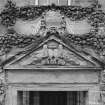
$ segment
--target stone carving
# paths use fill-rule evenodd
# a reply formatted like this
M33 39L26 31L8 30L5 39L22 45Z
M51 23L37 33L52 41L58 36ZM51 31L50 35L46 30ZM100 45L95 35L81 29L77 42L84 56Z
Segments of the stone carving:
M43 13L43 12L51 10L52 11L61 11L59 12L63 14L72 20L75 21L82 20L88 16L89 15L91 15L96 8L98 4L94 2L91 7L83 8L85 7L75 6L58 6L54 5L48 6L41 6L35 7L31 6L19 7L16 6L16 2L15 4L12 0L6 0L8 1L6 5L5 4L5 8L0 15L2 20L2 24L8 27L8 26L12 26L15 25L16 21L17 18L25 20L34 19L40 17ZM52 13L51 15L53 15ZM75 11L77 12L74 12Z
M42 66L49 65L53 66L51 65L66 66L84 66L88 65L86 61L85 61L80 57L77 56L77 55L70 51L61 44L54 41L55 42L48 42L48 43L43 45L43 47L39 49L39 50L32 53L28 58L29 59L25 59L21 61L21 65L31 65Z
M33 6L17 7L15 3L14 3L10 0L8 0L7 4L5 6L4 10L0 13L1 23L2 24L7 27L16 25L15 24L18 17L18 19L26 20L33 20L37 18L42 16L41 27L41 28L37 34L35 35L38 36L45 36L46 38L46 34L49 30L51 32L48 34L56 34L59 36L62 36L62 38L61 38L66 44L71 45L71 44L75 46L87 47L91 48L97 52L99 54L101 53L104 48L105 37L104 36L100 37L99 36L98 34L104 34L104 27L99 27L99 24L104 23L105 23L105 15L103 11L102 10L98 10L97 5L98 7L98 4L94 2L94 6L93 4L92 7L86 7L86 8L79 6L81 7L75 6L57 6L53 5L49 6L39 6L37 7ZM32 40L37 43L43 41L43 38L32 37L29 36L28 38L24 35L18 35L16 32L15 34L17 35L5 35L1 38L0 36L0 41L1 47L0 45L0 50L4 52L4 53L1 55L6 54L11 51L11 50L14 46L17 47L22 48L32 43ZM63 30L66 26L65 20L63 16L67 16L65 17L73 21L78 21L82 20L87 19L88 21L94 29L94 30L88 33L81 35L81 36L67 33ZM62 28L61 30L59 29L57 30L51 26L50 29L46 30L46 22L44 16L48 14L50 15L50 17L55 14L55 16L59 13L61 17L62 15L61 28ZM99 30L97 34L97 32L98 28ZM38 41L36 40L38 39ZM59 35L58 34L59 32ZM102 57L103 59L103 56Z
M64 31L65 31L66 27L66 23L65 18L63 15L62 18L60 25L61 25L61 30Z
M98 35L105 36L105 26L100 26L98 31Z
M98 35L105 35L105 27L99 27Z
M41 27L39 28L43 29L46 29L46 22L44 14L45 15L44 13L41 19Z

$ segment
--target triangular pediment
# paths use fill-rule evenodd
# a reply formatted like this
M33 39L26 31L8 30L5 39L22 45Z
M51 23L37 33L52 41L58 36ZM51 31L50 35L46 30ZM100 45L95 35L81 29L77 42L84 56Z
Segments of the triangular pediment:
M95 62L88 56L87 56L84 54L79 53L72 48L73 47L68 46L64 43L58 38L54 36L52 36L50 37L38 46L34 46L34 42L32 45L32 49L30 45L30 50L27 51L21 56L16 57L14 60L5 66L7 68L32 68L30 67L37 68L42 68L40 67L45 68L43 67L48 68L59 68L57 67L71 68L75 67L76 68L87 68L85 67L89 68L87 67L93 68L100 67L100 65L99 65Z

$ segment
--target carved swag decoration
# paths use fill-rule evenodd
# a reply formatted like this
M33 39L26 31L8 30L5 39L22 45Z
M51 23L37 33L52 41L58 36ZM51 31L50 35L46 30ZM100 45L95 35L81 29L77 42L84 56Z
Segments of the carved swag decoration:
M90 31L90 32L80 36L72 34L70 34L66 32L63 35L59 34L59 32L52 30L48 30L46 36L43 36L38 33L38 35L31 35L29 36L21 35L17 33L12 29L8 29L8 32L4 35L0 36L0 56L4 55L10 52L13 47L22 48L23 48L34 42L34 45L38 46L41 43L49 37L49 35L55 34L58 37L65 43L68 45L73 46L78 46L82 48L88 47L94 49L95 52L100 56L102 56L102 59L105 55L105 14L99 7L101 6L96 2L90 7L82 8L84 7L76 6L54 6L56 5L48 6L31 6L17 7L15 3L14 3L10 0L8 0L7 5L6 3L5 8L0 14L0 16L1 24L7 27L8 28L15 25L17 19L28 20L32 20L42 16L42 14L49 10L56 11L60 11L61 14L69 18L70 20L75 21L80 21L86 18L87 19L88 19L89 24L94 27L94 29ZM4 88L5 86L2 82L0 85L1 92L0 90L0 97L5 96L4 93L5 93ZM1 104L3 105L3 100L0 100ZM101 93L102 97L105 95L104 93ZM47 28L43 25L44 27L42 28ZM101 90L104 91L105 88ZM0 99L2 99L1 97Z
M2 24L7 27L9 27L15 25L17 19L30 20L35 19L39 17L44 13L47 11L51 10L56 11L60 11L61 14L65 16L66 16L73 21L79 21L84 19L87 18L89 23L94 27L94 29L90 31L90 32L80 36L67 33L67 32L63 35L58 35L66 44L71 45L71 44L77 46L85 47L89 47L95 50L100 56L104 56L105 54L105 35L102 35L105 34L104 30L105 24L105 13L100 9L99 8L100 5L96 2L89 7L84 8L79 6L57 6L53 5L49 6L30 6L20 7L20 8L15 6L17 5L10 0L8 0L7 4L5 5L5 9L1 12L0 16L1 20L1 24ZM34 42L36 43L36 46L44 40L48 36L44 37L39 35L39 36L32 35L28 36L20 35L13 30L11 29L4 35L0 36L0 43L1 55L5 54L11 51L11 49L15 46L19 48L22 48ZM99 33L99 29L100 31L100 33Z
M9 26L13 26L18 18L20 19L27 20L31 19L35 19L39 17L44 13L42 12L50 11L48 10L60 11L61 14L66 16L72 20L73 21L79 21L84 19L88 17L89 22L93 23L92 25L96 26L100 21L101 23L103 18L104 13L100 10L101 11L97 11L97 6L101 6L99 5L98 5L97 1L93 2L95 3L90 6L92 7L84 7L84 8L80 6L57 6L53 4L50 6L32 6L34 5L21 7L20 8L16 6L17 5L10 0L8 0L7 4L5 5L5 9L2 11L0 15L1 19L1 23L6 26L8 27ZM100 16L101 13L101 18Z

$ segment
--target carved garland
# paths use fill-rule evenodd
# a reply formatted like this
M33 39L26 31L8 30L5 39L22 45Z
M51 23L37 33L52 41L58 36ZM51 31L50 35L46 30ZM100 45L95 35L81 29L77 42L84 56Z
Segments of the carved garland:
M73 44L71 45L81 46L82 48L89 47L90 47L96 51L96 53L101 54L101 51L102 53L105 49L105 36L95 36L90 33L91 34L89 34L82 36L71 35L70 33L70 35L68 34L63 36L62 40L64 40L64 42L70 45Z
M98 26L99 28L102 23L105 28L105 13L102 13L104 12L100 10L96 10L96 5L94 5L91 7L85 8L73 6L72 7L66 6L54 6L56 5L48 6L41 6L35 7L33 6L17 8L15 4L10 1L8 1L8 2L5 7L5 8L1 13L0 15L1 21L2 24L7 27L15 25L16 20L19 18L19 19L28 20L37 18L41 16L43 12L47 11L52 9L56 11L60 11L61 13L69 18L73 21L79 21L85 19L83 18L87 18L89 23L95 28L94 30L86 34L81 36L70 34L68 34L68 33L61 36L59 36L63 41L69 45L74 45L84 47L92 47L92 49L96 50L98 54L104 53L103 54L104 56L105 44L105 35L98 35ZM34 42L36 46L39 45L42 41L46 39L46 37L32 35L28 36L21 35L17 34L14 30L10 30L9 32L2 36L0 36L0 47L1 55L5 54L11 51L12 48L15 47L22 48ZM5 93L5 84L1 83L0 86L0 97L4 96L3 97L3 100L0 100L1 103L0 104L3 104ZM102 87L101 91L105 92L105 84L103 81L102 83ZM105 104L104 97L105 99L105 93L102 93L103 104ZM1 97L0 99L2 99Z
M7 34L3 36L0 37L0 43L1 55L3 55L10 52L12 48L16 47L19 48L23 48L34 42L35 46L39 45L44 39L43 37L39 36L40 37L36 36L32 36L34 35L28 36L20 35L16 33L12 34Z
M17 18L27 20L37 18L41 16L43 12L45 12L51 10L60 11L61 14L63 14L69 18L74 21L78 21L83 20L83 19L88 17L89 15L90 19L89 17L89 21L94 22L95 20L91 18L94 17L92 18L96 17L97 19L99 19L99 15L98 18L97 16L96 9L98 4L97 3L96 1L93 5L90 6L92 7L88 7L84 8L79 6L57 6L53 4L50 6L28 6L20 7L20 8L15 6L17 5L10 0L8 0L7 4L5 5L5 9L1 12L0 16L2 21L0 22L4 25L8 27L9 26L13 26L15 23ZM93 13L95 14L92 14Z
M73 21L79 21L85 19L83 18L87 18L89 23L94 27L94 30L92 30L88 33L81 36L70 34L64 34L64 36L60 36L63 41L68 44L71 45L71 44L83 47L88 46L88 47L92 47L92 49L95 49L98 53L102 52L103 53L104 48L105 50L105 36L99 35L98 34L98 27L100 27L100 23L101 24L105 25L105 13L101 10L97 10L97 3L95 3L90 7L85 8L77 6L57 6L53 5L49 6L36 6L38 7L32 6L28 6L19 8L12 2L8 0L7 4L5 5L5 9L1 12L0 16L1 18L1 22L4 26L9 27L9 26L13 26L18 18L21 19L26 20L35 19L41 16L42 14L43 13L49 10L60 11L60 13L66 16L72 20ZM9 33L9 31L7 34L0 37L0 45L1 53L3 50L4 54L9 52L14 46L21 48L26 46L32 43L33 41L38 44L44 40L45 38L41 37L43 36L38 37L33 35L27 36L17 34L13 29L12 32Z

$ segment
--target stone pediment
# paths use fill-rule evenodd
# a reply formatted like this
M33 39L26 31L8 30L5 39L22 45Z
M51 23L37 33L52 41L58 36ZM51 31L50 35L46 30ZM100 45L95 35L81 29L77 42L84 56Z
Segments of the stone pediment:
M37 49L36 47L32 47L32 50L30 45L30 50L26 51L24 55L23 56L19 56L11 62L4 67L9 68L31 68L31 67L35 69L36 68L57 68L61 67L62 69L62 67L67 68L82 68L86 67L84 68L92 67L92 68L96 67L100 67L96 62L91 59L91 57L84 55L86 54L81 54L76 51L72 47L68 46L59 39L54 36L49 37L46 41L45 41L38 46L37 45Z

